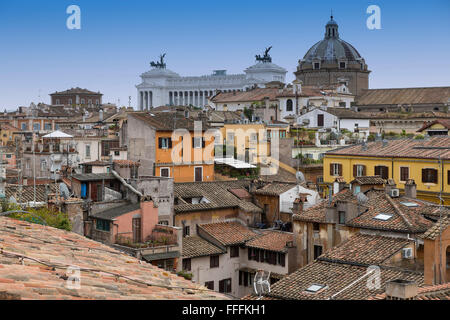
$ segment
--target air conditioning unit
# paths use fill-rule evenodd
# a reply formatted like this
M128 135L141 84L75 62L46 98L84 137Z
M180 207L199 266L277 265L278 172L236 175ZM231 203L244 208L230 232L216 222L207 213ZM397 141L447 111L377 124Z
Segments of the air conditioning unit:
M413 253L412 248L406 248L402 249L402 258L407 259L412 259L413 257Z
M399 189L391 189L390 191L390 195L392 198L396 198L399 197L400 193L399 195Z

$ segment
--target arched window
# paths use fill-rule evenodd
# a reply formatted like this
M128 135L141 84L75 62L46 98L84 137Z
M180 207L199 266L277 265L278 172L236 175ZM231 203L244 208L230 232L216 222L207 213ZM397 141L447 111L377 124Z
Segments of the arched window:
M293 111L293 103L291 99L288 99L286 103L286 111L291 112Z

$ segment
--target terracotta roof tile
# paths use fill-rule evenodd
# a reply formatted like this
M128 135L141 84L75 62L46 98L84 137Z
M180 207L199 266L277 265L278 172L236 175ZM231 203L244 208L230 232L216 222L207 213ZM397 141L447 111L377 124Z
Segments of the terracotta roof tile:
M291 183L272 182L257 190L253 193L260 195L277 196L278 196L296 187L298 185L294 183Z
M251 239L255 238L258 234L250 230L249 228L238 222L231 221L229 222L219 222L208 224L198 225L198 227L217 240L223 245L226 246L242 244Z
M292 233L283 232L279 231L263 231L263 234L253 239L246 242L246 246L260 249L278 252L287 252L287 243L294 240Z
M331 298L338 300L363 300L382 293L386 282L401 278L407 280L415 281L421 286L423 282L423 274L415 272L397 270L390 268L380 267L380 289L374 289L372 290L367 287L367 277L363 277L367 274L367 268L338 263L333 263L322 261L316 261L304 267L285 277L271 286L271 292L266 296L274 298L290 300L323 300ZM325 286L316 293L311 293L306 290L313 284Z
M382 264L393 255L407 245L415 242L402 238L398 238L369 235L357 234L352 236L346 241L335 247L329 250L319 257L318 260L331 262L352 263L370 266L371 265L378 265Z
M192 236L183 238L183 247L182 258L190 258L214 255L226 253L226 250L224 250L211 243L208 241L197 236Z
M447 214L424 233L423 238L425 239L434 240L445 230L450 226L450 215Z
M331 155L341 155L364 156L399 158L415 158L438 159L450 159L450 136L437 136L422 140L410 139L389 140L385 146L382 141L371 142L367 143L365 148L362 144L351 145L347 147L339 148L335 150L327 152L324 156Z
M156 299L174 300L195 299L228 299L224 295L210 291L199 285L120 252L107 246L73 233L53 228L11 219L0 217L0 245L2 249L0 255L0 297L16 299L43 299L47 300L60 299L122 299L133 300ZM80 274L81 278L79 289L69 289L66 280L69 275L68 266L81 268ZM172 287L184 287L184 291Z
M423 88L402 88L380 89L372 89L364 90L355 100L355 104L359 106L370 105L379 105L422 104L443 104L448 103L448 99L450 98L450 87L427 87Z
M412 299L415 300L450 300L450 283L445 283L447 284L442 284L430 286L425 286L418 289L417 296ZM387 299L386 293L382 293L369 298L369 300L383 300Z

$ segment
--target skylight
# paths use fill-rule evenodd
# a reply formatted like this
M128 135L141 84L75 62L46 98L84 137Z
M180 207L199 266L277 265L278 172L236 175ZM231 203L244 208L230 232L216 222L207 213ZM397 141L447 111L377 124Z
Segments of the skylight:
M389 220L393 215L385 213L381 213L374 217L374 219L385 221Z
M401 204L407 207L418 207L419 205L417 203L411 202L401 202Z
M320 284L314 284L312 285L306 289L306 291L312 293L316 293L322 289L326 287L325 286Z

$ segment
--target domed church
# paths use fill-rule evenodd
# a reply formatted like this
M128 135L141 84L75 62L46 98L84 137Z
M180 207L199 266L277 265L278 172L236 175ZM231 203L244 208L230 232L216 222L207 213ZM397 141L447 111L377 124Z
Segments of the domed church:
M364 89L368 89L369 85L369 76L370 72L364 59L352 45L340 38L338 25L331 15L331 19L326 25L326 30L324 39L313 45L299 62L295 75L297 80L302 81L304 85L309 85L326 86L341 83L345 83L352 94L359 95Z

